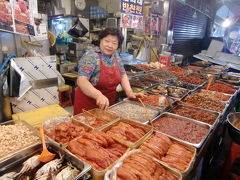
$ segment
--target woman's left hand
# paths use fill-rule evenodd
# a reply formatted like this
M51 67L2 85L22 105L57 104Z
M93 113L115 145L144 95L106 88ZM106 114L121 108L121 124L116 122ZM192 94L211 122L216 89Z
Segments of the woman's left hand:
M142 93L136 93L132 92L128 94L127 95L129 99L134 99L143 98L145 95Z

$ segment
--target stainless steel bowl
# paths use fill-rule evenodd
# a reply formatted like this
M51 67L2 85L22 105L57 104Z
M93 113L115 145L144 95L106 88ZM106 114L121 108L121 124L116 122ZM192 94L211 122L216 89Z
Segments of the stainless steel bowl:
M240 144L240 129L239 129L234 125L234 121L237 119L240 119L240 113L230 113L227 117L227 122L229 134L233 141L239 144Z

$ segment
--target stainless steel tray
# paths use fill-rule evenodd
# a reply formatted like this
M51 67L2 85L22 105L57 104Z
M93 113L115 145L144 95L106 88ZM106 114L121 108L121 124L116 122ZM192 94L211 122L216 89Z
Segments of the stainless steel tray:
M136 64L132 65L132 66L140 70L146 72L150 72L158 70L156 69L158 68L154 68L148 67L146 66L148 65L144 64ZM148 68L150 68L150 70L143 70L138 67L135 66L139 66L137 65L141 65L145 66Z
M39 142L40 144L40 137L39 132L25 121L19 120L12 120L2 123L0 123L0 126L5 125L23 124L25 126L33 133L33 135L37 136L39 139L38 141L32 144L30 144L21 148L22 149L18 149L13 152L11 152L7 155L0 157L0 162L5 161L3 160L11 157L26 149L30 148L38 144Z
M222 93L230 95L234 95L238 90L239 92L239 86L235 86L228 83L227 84L231 86L235 89L236 89L234 93L230 94L231 93L220 92ZM213 84L214 83L216 82L217 83L224 83L222 84L226 83L226 82L219 80L214 80ZM204 88L208 85L206 85L202 88ZM215 90L211 90L209 91L213 91ZM218 92L220 91L215 91Z
M229 97L230 98L226 101L221 100L216 98L215 99L224 103L230 103L231 99L232 99L233 95L228 94L216 91L213 91L211 92L215 92L216 94L220 93L218 94L222 94ZM203 92L208 90L204 89L199 89L194 92L197 93L203 91ZM209 90L210 92L211 90Z
M231 84L235 86L238 86L239 88L240 84L240 81L236 81L230 80L218 79L220 80L227 83Z
M144 78L145 77L139 76L138 77L134 77L130 79L130 83L132 87L137 87L145 89L149 88L155 85L160 83L160 82ZM144 81L149 83L149 85L137 85L139 84L135 85L134 82L136 81L140 81L138 82Z
M215 69L210 66L210 67L205 68L200 71L200 73L214 75L220 75L220 74L222 71L223 70Z
M158 73L161 73L161 69L160 72L157 71L150 73L159 77L162 77L164 80L165 81L171 80L172 79L174 80L180 77L170 71L164 70L162 71L167 71L165 72L169 74L168 76L166 73L166 76L160 76L162 75Z
M151 105L150 104L146 104L143 102L145 106L146 106L159 109L160 113L165 111L167 110L177 102L177 100L178 99L167 96L159 94L159 96L165 96L170 102L172 104L164 107ZM125 100L124 98L124 102L126 100L135 102L142 106L142 105L139 101L133 100L126 98ZM152 95L150 94L145 94L148 95Z
M190 119L191 119L198 122L202 122L202 123L210 126L212 130L213 128L214 130L214 128L219 122L221 115L221 113L205 109L199 108L200 107L195 107L179 104L178 105L172 108L169 112L173 114L176 114L171 111L174 109L180 107L187 107L185 108L200 110L208 112L216 115L217 117L214 123L212 124L207 123L200 121L199 121L195 119L190 118L185 116L182 116ZM177 113L176 115L178 115ZM180 114L179 116L181 116Z
M170 79L175 79L179 77L176 76L171 76L173 77L169 76L171 77L165 76L167 77L161 77L163 76L159 75L158 71L151 71L153 72L146 73L143 77L150 80L155 81L159 82L157 83L162 83ZM159 79L160 80L155 80L148 77L147 76L149 75L153 75L158 77ZM171 72L167 72L170 74L171 74Z
M129 103L135 105L137 106L135 107L139 107L143 108L143 107L140 103L133 101L131 101L127 99L124 100L109 107L109 108L111 111L112 113L112 109L117 106L121 105L125 103ZM159 113L163 111L164 110L153 106L145 105L148 108L154 110L156 110L156 114L152 117L151 116L151 120L155 118ZM123 118L130 119L136 121L141 122L145 124L149 121L148 116L145 121L140 121L136 119L130 118L128 117L130 116L122 115L120 113L120 117ZM126 113L125 111L124 113Z
M229 105L229 103L217 100L220 102L224 103L225 105L225 107L221 110L223 111L216 111L209 109L204 108L199 106L195 104L197 108L203 109L204 110L208 110L214 112L222 113L223 114L225 112ZM194 93L190 94L188 95L193 95ZM183 99L184 100L187 96ZM231 97L230 101L232 99ZM198 91L197 89L196 92ZM183 100L183 102L184 102L184 101ZM178 103L179 103L179 102L178 101ZM187 103L187 102L186 101L186 103Z
M240 80L240 76L234 75L235 74L229 75L231 74L222 73L221 75L220 73L220 78L218 79L225 80L235 81L239 82Z
M193 153L192 159L191 159L187 168L185 171L181 171L175 168L174 168L161 160L154 157L150 155L152 157L166 166L175 170L175 171L179 171L182 175L184 177L190 172L194 164L196 157L196 151L197 151L195 147L186 144L176 140L170 137L168 137L173 143L182 145L183 146L187 149ZM154 130L153 134L152 135L147 138L145 142L149 140L153 135L154 137L154 134L160 134L164 136L167 136L164 133L157 131ZM138 149L140 149L140 151L144 152L145 154L145 152L139 148L141 148L142 144Z
M153 120L151 121L153 122L159 118L160 117L166 115L171 116L175 118L181 119L187 121L192 122L199 125L206 127L209 129L205 136L203 136L202 140L198 143L192 143L175 137L157 130L155 131L158 131L176 140L189 145L193 146L197 148L200 148L206 139L209 134L211 130L211 126L208 125L208 124L197 121L195 121L192 119L181 116L167 112L164 112Z
M42 145L40 144L38 144L34 146L26 149L18 153L2 162L0 162L0 176L8 172L15 171L16 171L16 169L21 167L21 164L29 158L33 156L33 155L40 154L42 150ZM91 166L81 161L77 158L71 155L66 151L59 147L52 144L47 144L49 151L53 152L53 153L57 154L62 157L63 156L65 161L68 162L75 167L82 171L73 179L76 180L81 178L84 176L88 177L91 175L87 174L86 174L91 168Z
M182 81L171 80L167 81L164 83L170 85L183 88L187 89L191 91L193 91L198 88L198 86L188 83ZM187 86L191 86L194 88L190 88L192 89L185 87ZM180 83L180 85L178 84L176 83Z
M175 86L164 84L159 84L161 85L157 85L150 88L146 90L148 92L146 93L153 94L160 94L172 97L173 98L175 98L181 100L188 95L191 91L187 89ZM185 91L186 91L183 95L178 97L177 96L173 96L170 92L169 94L168 87L173 88L179 89ZM163 93L159 92L161 93L155 92L150 91L154 89L155 89L159 86L166 86L167 94Z
M200 73L196 73L199 74L203 75L206 80L201 84L192 84L199 87L203 87L206 83L207 84L209 77L208 75ZM177 79L177 81L186 82L178 79L183 78L181 77ZM182 77L184 77L189 76L193 73L191 73L185 76ZM189 83L187 82L185 83L191 84L193 83Z

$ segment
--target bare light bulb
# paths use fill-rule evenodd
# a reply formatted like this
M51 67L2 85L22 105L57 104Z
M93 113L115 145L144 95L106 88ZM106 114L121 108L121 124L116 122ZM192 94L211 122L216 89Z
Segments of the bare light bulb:
M226 27L225 28L230 26L232 22L231 21L230 19L226 19L222 24L222 27Z
M197 15L196 10L192 16L192 18L197 18Z

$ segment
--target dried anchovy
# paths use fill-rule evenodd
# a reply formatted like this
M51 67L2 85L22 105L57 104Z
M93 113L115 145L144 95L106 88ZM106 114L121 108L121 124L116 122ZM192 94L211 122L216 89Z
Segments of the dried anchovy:
M137 120L135 121L145 122L149 120L154 118L158 113L159 112L155 109L153 109L146 107L146 111L142 106L139 105L125 102L118 105L112 107L111 110L112 110L118 114L118 115L128 119Z

